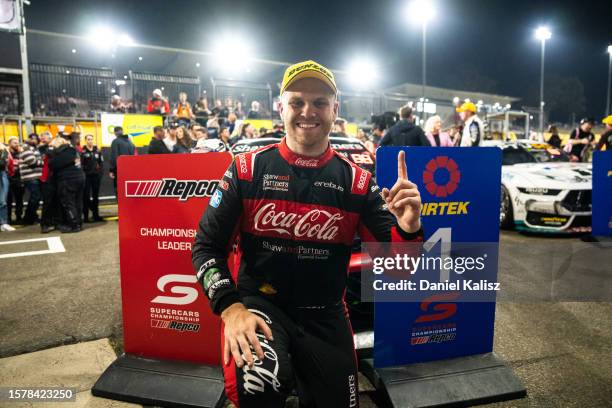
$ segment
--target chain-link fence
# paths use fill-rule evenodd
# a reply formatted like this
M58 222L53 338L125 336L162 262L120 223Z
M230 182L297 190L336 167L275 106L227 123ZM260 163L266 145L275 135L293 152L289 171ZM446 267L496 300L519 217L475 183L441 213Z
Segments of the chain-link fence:
M78 116L82 117L91 116L94 111L108 109L112 95L115 77L114 73L111 69L99 68L90 68L32 63L30 67L30 72L32 104L32 108L35 115L44 116Z
M1 75L0 77L0 114L5 115L18 115L21 111L21 87L13 83L5 83L1 81Z
M217 79L211 79L213 94L213 102L211 109L216 100L220 100L222 104L233 109L238 112L238 116L241 116L239 110L247 117L254 101L259 102L259 108L258 114L252 114L251 119L271 119L273 112L272 90L269 84L263 83Z
M380 95L372 93L360 93L340 92L339 94L340 110L339 115L350 122L357 123L366 123L370 121L372 116L381 112L381 99Z

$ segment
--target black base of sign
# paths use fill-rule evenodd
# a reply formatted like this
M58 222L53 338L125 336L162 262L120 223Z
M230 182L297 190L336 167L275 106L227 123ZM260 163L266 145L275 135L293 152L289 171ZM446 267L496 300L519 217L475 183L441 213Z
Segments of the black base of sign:
M223 376L221 367L208 366L176 361L148 359L124 354L109 366L97 381L92 389L92 394L96 396L146 405L169 407L196 407L215 408L222 407L225 401Z
M383 368L374 368L372 359L361 360L361 370L391 406L416 408L433 407L464 407L525 397L527 393L521 382L507 365L493 353L486 353L452 359Z

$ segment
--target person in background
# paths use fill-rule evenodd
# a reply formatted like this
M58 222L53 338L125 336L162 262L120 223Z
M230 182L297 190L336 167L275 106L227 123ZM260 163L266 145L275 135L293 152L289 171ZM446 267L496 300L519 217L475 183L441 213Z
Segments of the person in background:
M188 126L195 117L190 104L187 100L187 94L184 92L179 92L179 101L173 111L173 116L177 118L178 124L184 126Z
M114 127L115 138L111 144L110 164L109 175L113 181L115 191L115 195L117 195L117 158L123 155L138 155L135 146L126 134L123 133L123 128L119 126Z
M196 143L196 145L198 141L204 139L208 139L208 134L207 130L200 126L199 126L194 129L194 133L195 137L194 138Z
M238 117L237 116L235 113L231 113L233 114L229 114L225 125L229 128L230 135L231 134L232 134L235 128Z
M592 142L594 141L595 137L591 131L593 126L594 120L590 118L583 118L580 122L579 127L575 129L570 133L568 141L564 148L564 149L570 156L570 160L575 162L586 161L587 155Z
M367 140L367 138L364 130L360 128L359 128L356 135L356 138L363 143L365 143Z
M453 142L453 146L459 146L459 145L461 141L461 136L463 129L463 125L459 124L458 125L456 124L451 127L449 131L449 136L452 142Z
M161 126L155 126L153 129L153 136L149 144L148 150L148 154L167 154L172 152L170 151L164 142L165 134L165 129Z
M330 132L330 136L335 137L342 137L347 138L349 137L347 133L346 132L346 126L347 122L345 119L341 118L337 118L334 123L334 124L331 134Z
M194 113L196 117L196 122L205 127L210 115L212 114L208 107L207 92L204 90L202 94L196 103L194 107Z
M442 132L441 129L442 122L440 116L434 115L427 119L424 128L425 134L430 146L435 147L453 147L453 142L447 132Z
M175 122L174 122L170 124L169 128L166 133L166 136L163 141L166 146L171 153L172 153L173 149L177 142L177 136L176 138L178 126L179 125Z
M114 113L126 113L128 112L128 108L126 104L122 101L122 98L118 95L113 95L111 98L111 102L110 111Z
M170 107L168 102L162 95L162 91L159 89L155 89L152 93L152 98L148 102L147 108L147 112L151 114L168 115L170 111Z
M247 115L247 119L262 119L262 115L260 111L260 107L261 107L259 102L255 100L256 101L252 101L251 106L251 108Z
M40 178L42 198L43 202L41 220L41 233L48 233L54 230L56 225L60 224L60 211L58 202L56 181L50 169L49 164L50 156L53 151L53 146L51 145L52 137L51 133L47 131L41 134L39 148L43 162L42 173Z
M263 137L268 133L268 129L265 127L260 127L260 129L258 131L259 137Z
M460 106L456 110L464 124L463 130L462 132L460 146L463 147L478 147L484 139L484 124L477 114L477 109L475 104L471 102L465 102Z
M7 207L9 223L21 224L23 216L23 203L24 189L19 170L20 156L23 150L17 137L13 136L8 139L9 165L8 169L9 183L9 191L7 199ZM15 218L14 222L11 221L13 202L15 205Z
M229 114L229 112L228 108L224 106L222 100L220 99L216 99L215 101L215 105L212 110L212 112L215 117L222 118L227 118Z
M43 160L38 149L38 135L33 133L29 135L20 157L19 170L21 176L21 180L25 188L29 193L29 197L23 221L23 225L32 225L40 221L37 213L41 196L40 179L42 175Z
M595 150L601 150L612 151L612 114L601 120L605 127L604 133L601 134L598 142L596 146Z
M428 142L422 129L418 126L414 124L414 118L412 114L412 108L411 104L407 104L399 109L400 120L393 125L386 133L380 142L380 146L428 146Z
M9 187L8 173L7 173L9 158L9 152L6 146L0 142L0 232L12 232L16 229L9 225L8 220L7 199Z
M281 139L285 136L284 127L283 123L278 123L274 124L271 136L276 138Z
M547 132L552 134L551 135L547 142L552 146L558 148L562 147L561 146L561 140L558 131L557 127L554 125L550 125L548 128Z
M41 157L45 155L47 150L52 139L52 135L50 131L45 131L40 134L39 139L38 149L41 154Z
M376 149L373 143L368 139L364 130L360 128L359 128L357 132L356 138L363 143L363 144L366 148L371 154L375 154L375 149Z
M229 146L230 144L230 132L228 127L220 127L219 132L219 139L225 144Z
M230 145L233 145L239 141L245 139L253 139L254 137L254 133L255 129L252 124L248 123L243 123L240 131L239 135L235 136L230 139Z
M237 118L243 119L245 116L244 110L242 104L242 102L237 100L236 103L235 108L233 113L234 113Z
M370 139L374 146L377 147L380 143L380 142L384 135L384 125L380 124L374 124L370 135Z
M95 144L93 135L89 134L84 137L86 142L81 155L81 166L85 176L85 180L83 198L83 219L85 223L90 222L89 211L92 211L92 218L93 222L99 222L104 221L99 215L99 196L100 184L103 172L103 157L101 152Z
M234 101L231 96L229 96L225 98L225 107L227 108L228 112L228 114L233 113L235 112Z
M176 143L174 146L172 153L189 153L193 145L191 139L188 135L184 127L178 127L176 130Z
M59 202L61 206L64 223L58 227L62 233L72 233L81 231L82 227L82 216L83 194L85 180L85 176L79 165L78 154L75 148L66 140L62 138L55 138L51 144L54 148L50 158L49 165L57 181L58 194Z

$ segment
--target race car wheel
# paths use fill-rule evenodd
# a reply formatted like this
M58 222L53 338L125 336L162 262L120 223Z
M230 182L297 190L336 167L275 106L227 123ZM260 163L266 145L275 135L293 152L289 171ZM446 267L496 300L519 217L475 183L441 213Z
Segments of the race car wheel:
M508 191L505 186L502 185L501 191L500 212L500 224L501 228L506 229L511 228L514 222L513 217L513 213L512 202Z

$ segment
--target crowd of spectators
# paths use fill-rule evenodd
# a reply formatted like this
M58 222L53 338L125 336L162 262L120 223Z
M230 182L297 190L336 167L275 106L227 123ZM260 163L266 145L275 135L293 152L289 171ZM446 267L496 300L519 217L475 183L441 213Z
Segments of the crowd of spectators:
M228 119L233 116L238 120L250 119L254 120L263 119L278 118L278 114L274 111L267 111L258 100L251 100L247 109L243 105L243 101L229 97L214 100L211 107L205 90L193 104L189 101L189 95L185 92L179 92L177 100L173 102L163 95L162 89L154 89L146 105L145 113L160 115L188 126L194 120L204 127L208 120L213 117ZM138 113L133 103L122 99L119 95L113 95L109 108L109 112L124 113Z
M14 230L11 224L33 225L40 224L42 234L57 229L65 233L80 232L84 222L103 222L98 209L98 199L103 167L103 160L101 152L94 144L92 135L85 135L85 145L81 146L80 133L77 129L69 133L60 128L55 138L48 130L39 134L31 133L23 144L17 137L10 137L5 145L0 142L0 231L9 232ZM23 203L27 194L27 204L24 212ZM42 198L42 208L39 207Z
M264 137L269 137L279 139L284 136L284 130L282 124L275 124L271 130L264 127L257 129L247 120L240 121L234 117L233 122L231 116L235 114L231 113L227 119L213 115L207 122L205 127L196 122L192 122L188 125L181 121L173 121L167 126L156 126L153 131L154 135L147 149L147 154L167 154L196 153L222 151L229 151L234 144L243 139L254 139Z

